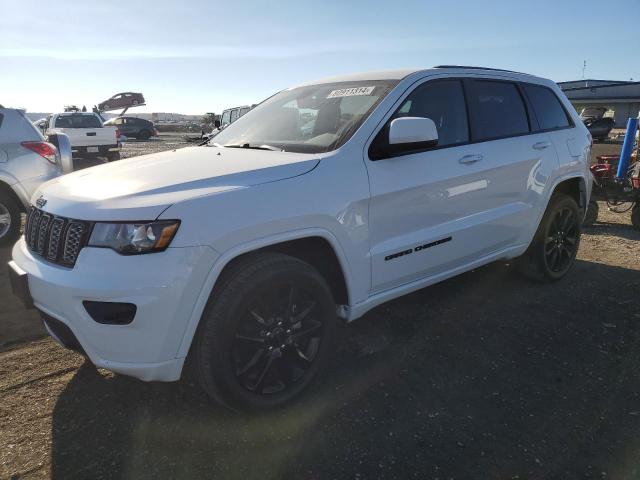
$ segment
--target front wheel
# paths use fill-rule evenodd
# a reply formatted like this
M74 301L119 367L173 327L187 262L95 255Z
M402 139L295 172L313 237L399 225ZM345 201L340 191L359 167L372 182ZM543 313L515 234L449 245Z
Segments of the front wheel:
M517 262L520 270L525 276L538 281L556 281L564 277L573 266L579 245L581 232L581 224L578 205L573 198L565 194L554 194L551 199L534 237L529 247L523 256Z
M334 348L339 325L332 293L324 278L311 266L295 258L276 253L262 253L251 255L240 261L220 279L203 314L190 357L199 384L212 398L233 409L250 410L264 410L282 406L300 394L323 371Z

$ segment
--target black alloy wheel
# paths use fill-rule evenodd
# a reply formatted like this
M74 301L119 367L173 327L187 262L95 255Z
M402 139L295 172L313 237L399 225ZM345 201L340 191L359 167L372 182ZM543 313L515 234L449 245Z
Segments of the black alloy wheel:
M542 282L548 282L560 280L569 272L574 263L580 243L581 227L581 211L575 199L564 193L557 192L553 194L532 240L527 250L515 263L520 273L530 279Z
M299 259L275 252L262 252L247 255L230 266L218 280L203 314L189 356L189 362L201 387L212 398L235 410L264 410L281 407L302 393L325 368L336 346L339 324L332 292L325 279L315 268Z
M568 207L563 207L555 211L551 221L548 225L547 233L545 237L545 260L549 269L553 272L561 275L568 271L572 264L576 254L577 250L579 231L579 219L573 210Z

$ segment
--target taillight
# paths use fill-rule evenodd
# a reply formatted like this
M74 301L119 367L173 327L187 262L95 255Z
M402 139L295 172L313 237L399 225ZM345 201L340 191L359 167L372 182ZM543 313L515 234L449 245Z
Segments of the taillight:
M40 155L46 159L50 162L56 165L56 153L57 151L55 146L47 142L25 141L21 143L22 146Z
M116 128L115 132L116 140L117 141L118 141L121 135L120 130Z

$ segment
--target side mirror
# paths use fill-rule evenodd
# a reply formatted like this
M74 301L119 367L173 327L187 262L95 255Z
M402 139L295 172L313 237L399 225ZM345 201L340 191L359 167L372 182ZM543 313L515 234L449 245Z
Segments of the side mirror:
M52 134L47 137L47 141L53 144L57 149L57 153L56 157L59 165L63 173L69 173L73 171L72 148L68 136L65 134L59 133L57 134Z
M386 128L381 130L372 144L369 150L369 158L372 160L378 160L396 157L402 155L420 152L438 145L438 137L437 128L434 122L430 118L416 117L402 117L394 119Z
M438 137L437 129L435 123L430 118L416 117L401 117L393 120L390 125L389 130L389 145L406 145L413 146L417 148L424 148L437 145Z

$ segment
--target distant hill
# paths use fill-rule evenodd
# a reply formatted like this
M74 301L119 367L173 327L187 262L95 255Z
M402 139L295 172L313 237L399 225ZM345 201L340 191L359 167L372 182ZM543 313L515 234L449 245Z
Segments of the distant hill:
M138 113L131 111L133 112L127 112L126 116L135 117L162 123L179 123L194 122L199 123L204 115L190 115L175 113L158 112L156 113ZM45 117L51 114L51 112L26 112L26 115L29 120L33 122ZM118 116L116 113L103 113L102 115L105 120Z

